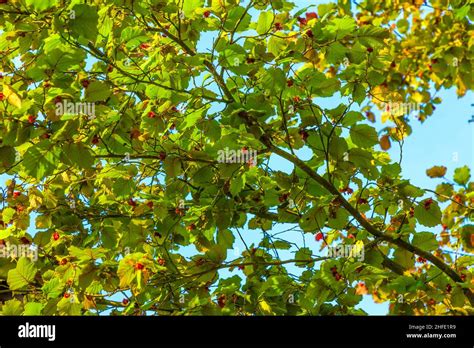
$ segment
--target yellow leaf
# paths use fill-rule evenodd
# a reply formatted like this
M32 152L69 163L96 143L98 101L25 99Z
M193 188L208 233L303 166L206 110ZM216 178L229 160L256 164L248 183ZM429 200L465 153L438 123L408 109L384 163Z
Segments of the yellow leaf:
M262 311L267 314L271 314L272 312L270 305L264 300L263 300L259 302L259 305Z
M6 85L4 85L3 88L3 93L7 99L10 104L18 108L21 108L21 103L22 103L21 99L10 86Z
M433 167L427 170L426 169L426 174L431 178L435 178L442 177L446 174L447 168L444 166L433 166Z

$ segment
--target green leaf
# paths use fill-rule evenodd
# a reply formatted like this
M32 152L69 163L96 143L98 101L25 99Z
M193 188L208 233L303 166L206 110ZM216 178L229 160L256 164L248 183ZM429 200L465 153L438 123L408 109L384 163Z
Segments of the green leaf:
M420 233L415 233L413 237L412 244L421 249L427 251L432 251L438 248L438 243L434 234L429 232L418 232Z
M414 213L415 213L415 217L419 223L425 226L429 227L433 227L441 223L441 218L442 214L440 209L437 203L433 201L427 209L424 204L425 200L419 203L415 208Z
M70 18L70 25L72 32L76 35L95 42L97 34L97 30L98 22L99 17L97 13L97 9L95 6L91 6L84 4L76 4L73 8L69 14Z
M326 28L329 32L336 34L338 38L341 38L350 33L354 31L356 27L356 24L353 18L349 17L345 17L343 18L335 18L331 20L328 24Z
M27 7L32 8L37 12L41 12L51 8L57 5L58 1L56 0L43 0L39 1L35 0L25 0L25 3Z
M14 148L10 146L4 146L0 147L0 168L6 168L10 167L14 164L16 156L16 153Z
M365 148L370 148L378 143L378 138L376 130L372 127L364 124L357 124L352 126L350 130L350 137L354 144L360 147Z
M39 180L43 179L43 178L52 174L57 167L57 163L59 162L59 150L52 147L52 144L48 141L44 141L30 147L26 152L24 156L22 164L27 174Z
M68 143L63 146L63 157L65 162L76 166L82 169L87 169L91 167L94 163L94 158L90 150L85 146L81 143Z
M53 278L46 282L45 282L42 288L43 293L45 294L48 299L52 299L56 298L62 294L64 289L64 283L58 278Z
M295 257L296 260L311 260L312 258L312 252L309 248L305 247L301 248L296 252ZM296 262L295 265L299 267L302 267L311 266L312 262Z
M261 12L258 20L256 30L259 35L265 34L267 32L272 28L272 25L274 16L272 12L268 11L266 12Z
M306 232L314 232L319 230L324 227L327 220L327 215L324 208L319 208L315 207L310 209L307 213L304 214L299 223L300 227Z
M237 196L242 190L245 186L245 179L244 175L236 175L238 176L232 178L230 184L230 192L233 196Z
M184 14L187 17L193 17L192 15L194 14L195 10L204 6L204 0L184 0L182 6Z
M362 299L362 295L358 295L355 293L355 289L349 289L347 293L341 294L341 295L338 300L338 302L342 305L350 307L353 307L359 303Z
M112 93L107 84L101 81L94 81L89 84L89 85L86 90L85 95L85 100L89 102L92 102L105 101L111 94Z
M461 239L463 246L463 247L466 251L470 252L474 251L474 225L466 225L462 227L460 231L461 235Z
M456 168L454 172L454 176L453 178L455 182L461 185L466 185L469 181L471 175L470 174L470 169L468 166L464 166L462 167Z
M394 261L406 269L411 269L414 265L415 260L414 255L410 252L406 250L399 248L397 248L394 253Z
M2 307L2 314L5 316L17 316L21 315L23 311L22 307L22 303L18 300L17 299L13 299L5 302L5 303Z
M461 288L462 287L455 287L452 292L451 297L451 301L454 307L463 307L464 303L466 302L466 298Z
M233 6L228 13L227 19L224 24L224 28L229 31L241 32L247 30L251 21L251 17L249 13L246 13L245 7L239 6Z
M22 288L31 283L34 279L37 272L37 269L33 262L31 262L27 257L21 257L18 261L15 269L13 269L8 272L8 276L7 280L10 290L17 290Z
M194 126L202 117L202 116L205 111L204 109L200 109L192 112L186 115L184 120L182 129L185 130L189 128Z
M44 306L42 303L34 302L30 302L26 304L25 303L25 308L23 314L23 315L28 316L37 316L41 315L41 312Z
M223 230L219 230L217 234L217 243L226 249L228 249L232 248L235 238L234 234L229 230L225 229Z

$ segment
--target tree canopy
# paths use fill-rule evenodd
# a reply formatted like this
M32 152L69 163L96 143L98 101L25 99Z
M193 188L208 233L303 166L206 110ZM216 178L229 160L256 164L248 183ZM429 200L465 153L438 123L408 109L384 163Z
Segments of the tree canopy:
M390 314L473 314L474 187L468 166L456 168L453 178L445 178L447 168L440 162L425 173L440 182L435 191L417 187L401 174L403 163L386 152L393 146L403 148L404 139L412 135L411 124L425 121L442 101L433 92L454 87L460 98L473 88L473 6L463 0L369 0L357 2L346 0L300 8L285 0L96 0L87 2L55 0L1 0L0 9L1 92L0 97L0 170L8 179L2 191L0 241L8 256L0 259L4 315L93 315L99 313L118 315L303 315L366 314L358 307L363 295L370 294L376 302L391 301ZM313 235L320 247L316 249L295 242L298 234ZM320 105L321 98L340 98L340 104L331 110ZM20 253L22 246L38 251L36 259ZM291 172L282 171L275 162L291 164ZM245 244L245 250L231 252L238 240ZM259 237L257 243L244 243L248 234ZM405 113L411 107L416 107L418 120ZM373 124L381 112L382 127ZM287 226L289 234L273 234ZM454 258L452 250L465 252Z

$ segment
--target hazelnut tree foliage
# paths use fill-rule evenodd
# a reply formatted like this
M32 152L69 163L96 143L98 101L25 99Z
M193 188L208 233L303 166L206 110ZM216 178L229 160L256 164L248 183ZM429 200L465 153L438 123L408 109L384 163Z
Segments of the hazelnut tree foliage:
M431 93L442 88L455 88L460 97L473 88L473 9L468 1L371 0L354 3L344 0L297 10L290 1L184 0L97 0L89 2L52 0L4 0L0 2L2 93L0 97L0 171L10 177L2 192L0 235L3 244L36 244L40 252L36 262L25 257L0 259L2 314L81 315L104 313L130 315L153 314L308 315L365 314L357 305L367 292L377 301L391 301L390 314L473 314L472 272L474 187L468 166L455 169L454 178L445 178L446 168L439 164L426 172L440 182L434 191L416 187L400 175L402 162L386 154L391 145L402 148L412 122L423 122L442 100ZM378 133L371 123L379 109L389 102L421 104L419 120L389 112L383 113L384 127ZM292 227L294 232L318 235L321 251L286 241L285 234L271 236L281 223ZM326 247L338 244L365 246L365 260L326 257ZM222 163L217 160L220 150L258 151L257 163ZM56 112L56 103L94 103L95 115ZM232 252L233 244L248 232L261 236L259 244L249 245L236 257ZM318 106L319 98L342 95L340 106L329 110ZM270 166L270 156L292 164L290 175ZM304 148L312 154L311 160L300 160L296 151ZM180 247L194 245L196 255L183 254ZM278 249L293 252L292 258L278 258ZM301 267L301 275L289 273L287 265ZM25 231L31 222L36 228L34 236ZM221 270L233 271L222 277Z

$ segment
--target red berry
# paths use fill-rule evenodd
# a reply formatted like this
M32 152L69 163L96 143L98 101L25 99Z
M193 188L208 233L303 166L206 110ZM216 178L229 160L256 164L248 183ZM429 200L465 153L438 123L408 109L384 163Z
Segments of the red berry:
M144 265L141 263L136 263L135 268L135 269L139 270L143 270L144 269Z
M299 17L297 19L301 26L303 26L307 24L307 20L305 18Z
M149 201L146 203L149 208L152 209L153 207L153 202L151 201Z
M126 298L125 297L122 301L122 303L125 307L126 306L129 304L129 300Z
M453 287L449 284L447 284L446 288L446 292L449 293L451 292L452 288Z
M307 13L306 14L306 20L308 21L312 19L317 19L318 17L317 13L313 12L309 12Z
M431 205L433 202L434 201L430 198L426 200L425 200L423 204L424 204L424 208L425 210L429 210Z
M294 102L297 103L301 101L300 97L298 96L294 96L293 99Z
M204 17L207 18L210 16L211 12L209 11L205 11L203 14Z
M146 43L142 43L141 45L140 43L140 48L143 49L147 49L151 46L150 45Z
M392 62L391 65L392 68L395 68L396 67L396 63L394 62Z
M280 203L281 202L285 202L288 198L289 197L289 193L284 193L286 194L282 194L279 198Z
M255 63L255 58L249 57L246 59L247 64L251 64Z
M61 258L60 265L64 265L67 264L68 260L65 258L63 258L62 260Z
M64 295L64 299L65 297L66 299L70 297L70 293L69 292L65 292L67 293L64 293L63 297Z
M94 135L91 141L91 143L95 145L99 143L100 139L98 136L99 135Z
M20 240L22 244L31 244L31 242L28 238L24 237L21 237Z
M315 236L315 240L319 242L319 241L324 239L324 234L321 232L317 233Z
M53 234L53 238L56 242L60 237L60 236L58 232L54 232Z
M13 194L13 198L16 198L20 196L22 194L18 191L15 191Z
M37 118L33 115L29 115L28 118L28 123L33 124L35 123L36 119Z
M129 203L127 204L134 207L138 204L132 199L134 198L130 198L127 203Z
M107 67L107 71L110 72L114 71L113 70L113 66L111 65L110 65Z
M309 137L309 133L305 130L300 130L299 133L303 141L307 141L305 140Z
M238 268L240 270L244 270L245 269L245 265L239 265Z
M465 281L467 277L466 274L461 274L460 277L463 282Z
M56 96L54 99L54 104L62 103L62 97L60 96Z
M151 118L155 118L156 117L156 113L154 111L150 111L149 113L148 111L148 117Z
M159 153L159 156L160 160L163 160L161 161L165 160L167 155L166 156L166 152L163 152L163 151Z
M307 30L305 34L310 38L314 38L312 37L314 36L312 30Z
M191 223L188 227L187 225L187 230L190 231L191 231L195 230L196 226L193 222L192 225Z
M87 88L89 86L90 82L89 80L85 79L83 80L81 80L81 85L85 88Z
M0 101L4 100L5 96L1 91L0 94Z
M174 105L171 109L171 111L175 112L179 112L178 108L175 106Z
M426 263L427 260L424 258L420 256L417 258L418 263L419 262L422 263Z
M436 301L435 300L431 298L428 302L428 303L430 306L434 306L436 303Z
M342 275L338 273L337 272L334 276L337 282L338 281L342 279Z
M157 261L160 266L164 266L166 262L165 259L161 258L157 258L159 259Z
M372 53L373 52L373 48L372 47L368 47L367 50L367 52Z
M226 301L226 297L223 293L223 295L220 295L218 299L218 304L220 308L223 308L225 305Z
M275 30L282 30L283 28L282 24L278 22L274 25Z
M347 238L351 239L355 239L355 236L353 234L349 234Z
M294 83L293 80L289 79L291 80L287 80L287 85L288 87L292 87Z
M345 188L338 190L342 193L352 194L353 193L353 189L349 187L345 187Z

